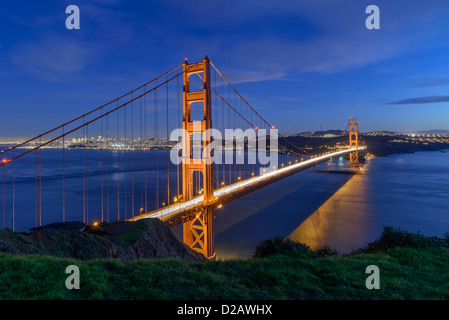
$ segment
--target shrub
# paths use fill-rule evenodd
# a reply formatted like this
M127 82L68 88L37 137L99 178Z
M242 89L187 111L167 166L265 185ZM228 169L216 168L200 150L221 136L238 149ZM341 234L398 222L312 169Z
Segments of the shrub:
M449 245L449 233L445 233L443 236L444 239L447 244Z
M391 248L398 247L420 248L435 247L449 247L448 241L438 237L434 236L426 236L418 232L416 233L412 233L407 231L403 231L397 228L390 226L385 226L379 239L368 244L367 246L362 252L370 253Z
M257 245L254 256L260 258L270 256L270 255L281 254L285 255L292 254L304 253L309 254L313 252L307 245L294 241L290 239L285 239L280 235L273 238L267 239L262 241Z
M323 246L319 248L314 250L314 252L317 256L324 257L329 256L338 255L337 249L326 246Z

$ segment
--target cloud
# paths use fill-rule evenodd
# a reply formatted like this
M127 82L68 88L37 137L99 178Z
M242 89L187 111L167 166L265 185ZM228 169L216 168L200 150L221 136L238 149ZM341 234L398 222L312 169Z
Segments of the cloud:
M99 4L102 5L118 5L122 3L122 1L118 0L95 0L91 1Z
M269 80L280 80L285 76L285 72L280 72L272 73L263 71L253 70L231 70L227 72L228 76L226 75L224 76L229 77L229 81L234 84L242 83L247 82L253 82Z
M203 18L194 18L206 16L205 12L220 11L220 16L209 15L206 25L211 29L218 31L207 38L208 33L201 33L198 43L214 43L214 47L198 46L201 50L208 49L208 53L213 61L223 61L223 65L232 70L244 69L248 76L241 74L235 79L240 82L273 80L281 79L290 73L316 72L325 74L342 72L367 66L422 50L444 45L445 41L441 41L447 34L447 20L441 9L449 5L443 1L437 1L424 9L420 6L409 6L406 1L390 2L379 1L381 12L381 29L373 31L365 29L366 5L357 1L351 1L343 7L340 3L331 3L323 1L307 1L295 2L279 1L275 7L269 2L256 5L245 3L234 4L234 0L229 0L229 6L215 4L209 1L195 11L186 5L181 7L188 16L193 15L192 20L183 23L191 23L198 31L205 22ZM267 26L260 33L252 33L252 25L262 20ZM277 17L295 18L299 23L284 23L279 21ZM222 45L216 45L218 37ZM189 35L191 40L196 35Z
M388 103L386 104L393 105L416 104L425 104L434 103L449 102L449 96L426 96L424 97L418 97L405 99Z
M387 102L388 100L389 99L381 98L383 99L379 99L371 100L370 103L378 103Z
M322 37L301 43L279 39L273 39L249 41L235 48L234 53L242 52L246 52L248 57L245 64L256 69L262 68L277 76L280 73L287 73L292 71L300 73L309 72L334 73L357 67L362 67L378 61L385 60L393 57L405 49L405 45L399 41L395 44L383 49L382 51L378 50L381 45L382 40L378 39L370 41L366 41L363 37L339 35L341 36Z
M65 38L51 36L36 42L28 44L18 47L10 53L11 60L25 71L36 76L44 78L48 80L56 81L73 73L79 72L83 70L90 60L96 56L96 52L91 47L84 43L79 41L69 40Z
M408 87L412 88L420 88L437 87L442 86L449 85L449 78L439 77L430 77L432 78L427 78L420 80L412 81L415 82L420 82L414 85Z
M128 14L110 7L120 4L120 0L96 0L85 4L80 7L81 15L81 30L72 31L66 30L64 22L66 15L63 11L58 14L49 11L44 15L33 16L29 19L22 19L13 15L10 17L15 23L20 25L26 30L32 29L40 32L30 32L31 38L19 40L9 48L7 55L13 63L20 67L24 72L36 77L49 81L64 81L82 73L86 68L94 63L98 58L114 52L118 48L122 47L132 41L137 27Z

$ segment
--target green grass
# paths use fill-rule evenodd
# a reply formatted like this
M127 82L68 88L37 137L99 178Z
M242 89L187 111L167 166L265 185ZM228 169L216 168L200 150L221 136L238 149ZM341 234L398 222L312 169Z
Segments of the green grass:
M7 254L0 254L0 299L447 299L449 295L449 248L393 248L379 253L342 256L313 257L307 254L291 255L273 255L269 257L244 260L233 260L204 263L190 263L174 259L168 260L142 260L127 264L112 260L85 261L41 256L15 256ZM79 266L81 275L80 290L66 290L65 285L65 268L72 263ZM365 285L365 268L373 263L380 268L381 290L366 290Z
M190 263L176 259L154 260L141 260L130 263L123 263L116 260L95 260L85 261L44 256L0 254L0 299L274 299L449 299L449 249L446 242L435 239L425 239L422 235L406 233L393 228L386 228L379 240L362 252L341 256L327 250L317 252L299 244L277 238L269 239L260 244L256 253L262 256L244 260L231 260L202 263ZM72 263L80 267L80 290L69 290L65 288L66 267ZM369 290L365 288L366 267L373 264L380 268L380 290Z
M133 228L126 233L123 234L118 237L117 238L117 239L127 245L129 245L135 242L141 232L142 231L146 229L146 225L144 222L140 222L137 227Z

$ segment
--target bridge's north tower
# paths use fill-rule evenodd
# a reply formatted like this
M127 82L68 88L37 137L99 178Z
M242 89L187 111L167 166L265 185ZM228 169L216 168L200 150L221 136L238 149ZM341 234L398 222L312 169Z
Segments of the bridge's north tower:
M210 129L212 128L211 105L210 68L210 62L207 57L197 64L188 64L187 59L183 66L183 130L182 167L182 179L183 201L191 200L194 196L194 173L199 172L202 177L204 194L204 205L193 219L183 224L183 239L184 243L194 250L203 254L209 259L215 259L214 244L214 211L213 168L210 160L211 156L210 152L203 152L199 158L194 158L193 147L193 143L194 133L201 136L202 145L203 151L210 142ZM202 90L195 91L191 92L191 75L197 74L203 81ZM192 104L202 104L202 119L199 121L192 120Z
M349 144L350 148L354 148L358 149L358 127L357 118L350 118L349 121ZM357 151L350 154L350 161L349 165L353 167L358 166L359 164L358 155L358 151Z

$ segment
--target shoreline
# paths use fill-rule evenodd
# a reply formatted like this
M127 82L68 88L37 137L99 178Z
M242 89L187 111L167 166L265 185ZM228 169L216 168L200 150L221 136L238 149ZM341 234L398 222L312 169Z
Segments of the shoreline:
M449 150L449 144L430 144L426 145L420 144L414 144L399 142L366 142L367 152L372 154L376 157L388 156L394 154L400 154L402 153L407 154L419 152L430 151L436 151Z

